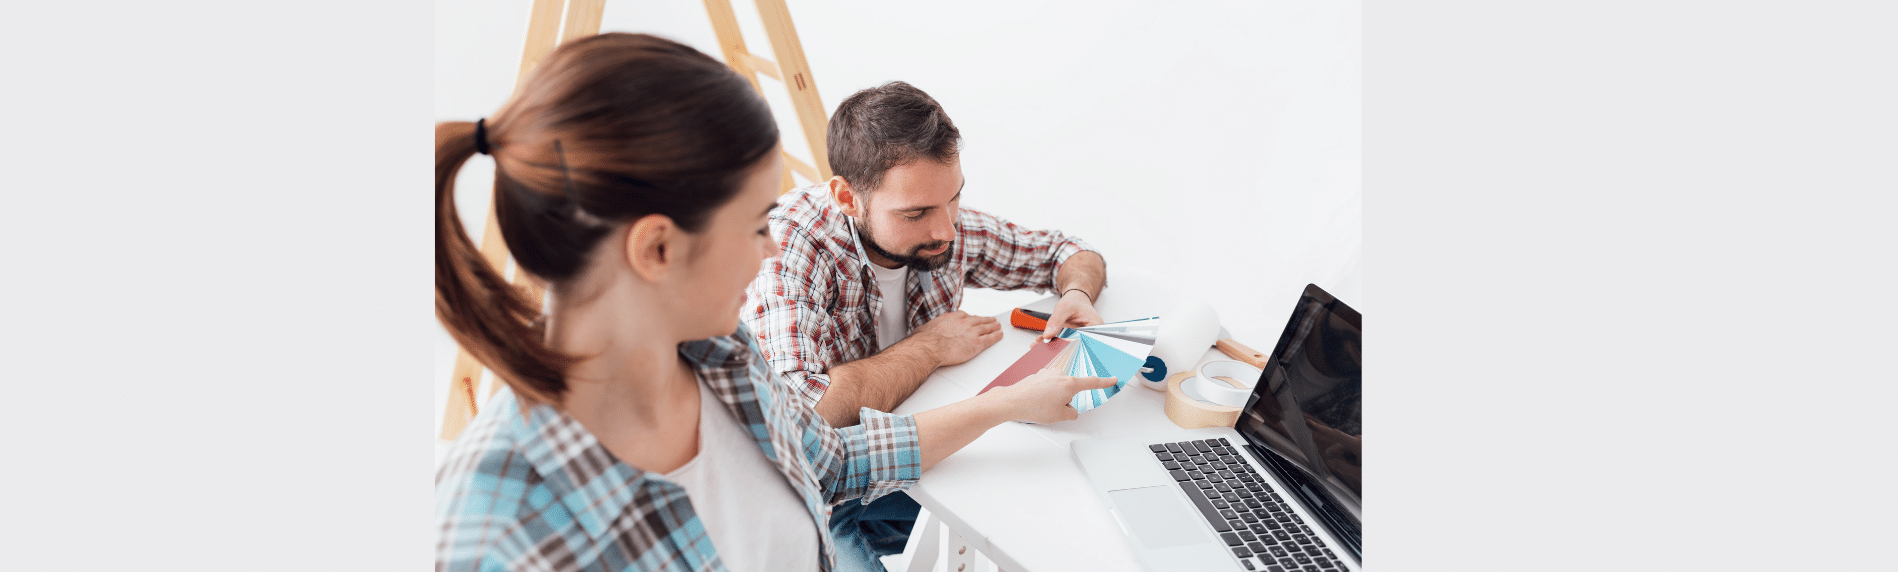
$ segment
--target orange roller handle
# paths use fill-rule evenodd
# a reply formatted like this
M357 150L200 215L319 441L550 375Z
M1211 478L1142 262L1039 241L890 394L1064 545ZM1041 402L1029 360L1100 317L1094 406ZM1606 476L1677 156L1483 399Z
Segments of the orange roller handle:
M1016 327L1037 332L1045 331L1050 314L1017 308L1010 313L1010 324Z

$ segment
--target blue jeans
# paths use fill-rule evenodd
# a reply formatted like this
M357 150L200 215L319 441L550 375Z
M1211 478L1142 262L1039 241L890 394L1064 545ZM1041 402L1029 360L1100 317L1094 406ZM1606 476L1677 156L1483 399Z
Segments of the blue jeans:
M853 499L835 507L829 523L837 551L837 572L883 572L884 568L878 558L882 556L900 553L904 549L921 507L903 492L896 492L880 498L867 505Z

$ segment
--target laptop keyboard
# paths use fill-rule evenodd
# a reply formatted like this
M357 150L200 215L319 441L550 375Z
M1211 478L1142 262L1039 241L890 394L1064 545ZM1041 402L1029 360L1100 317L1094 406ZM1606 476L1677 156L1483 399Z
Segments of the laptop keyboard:
M1270 572L1342 572L1348 569L1279 494L1256 472L1248 459L1234 450L1225 438L1152 444L1150 450L1246 569Z

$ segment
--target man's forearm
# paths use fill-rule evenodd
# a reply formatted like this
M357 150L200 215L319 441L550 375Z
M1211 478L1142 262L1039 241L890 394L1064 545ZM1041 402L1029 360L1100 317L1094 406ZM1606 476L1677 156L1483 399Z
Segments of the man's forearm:
M1082 251L1067 258L1059 267L1056 274L1056 297L1071 289L1082 289L1091 301L1097 301L1104 286L1105 276L1105 265L1104 258L1094 251Z
M936 368L942 359L929 344L912 336L901 341L872 356L832 367L829 371L830 385L814 409L834 427L846 427L859 424L859 407L888 412L910 396Z

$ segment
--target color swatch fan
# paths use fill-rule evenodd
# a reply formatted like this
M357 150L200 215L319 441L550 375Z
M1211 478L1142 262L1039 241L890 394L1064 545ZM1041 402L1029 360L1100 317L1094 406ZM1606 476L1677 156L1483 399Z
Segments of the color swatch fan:
M1078 412L1085 412L1102 405L1117 393L1146 366L1161 322L1160 318L1154 317L1063 330L1057 337L1071 342L1065 350L1050 363L1050 367L1066 375L1080 377L1115 377L1118 381L1114 386L1102 389L1089 390L1076 394L1070 405Z

